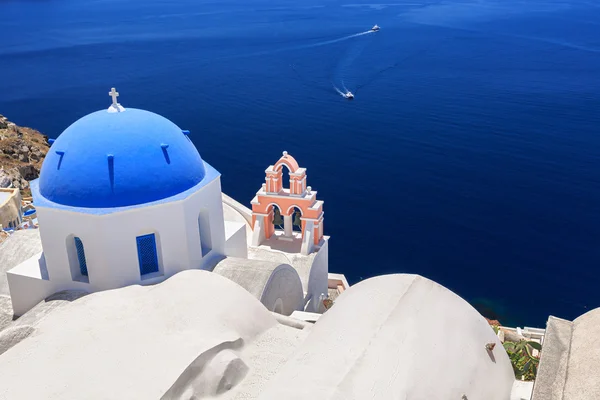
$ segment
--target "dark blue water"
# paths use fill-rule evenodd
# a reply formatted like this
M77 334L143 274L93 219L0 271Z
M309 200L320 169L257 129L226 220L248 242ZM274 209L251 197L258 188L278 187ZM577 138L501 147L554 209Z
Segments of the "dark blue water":
M108 89L117 86L123 106L155 110L191 132L201 155L221 172L224 191L247 205L263 181L265 168L287 150L308 170L309 183L325 201L326 234L330 235L330 270L345 273L351 282L380 274L403 272L422 274L450 288L502 322L543 326L549 314L570 319L600 305L600 10L596 1L420 1L392 4L348 4L341 0L273 0L167 1L78 0L4 1L0 2L0 112L21 125L36 127L53 138L79 117L109 105ZM345 86L357 94L351 103L337 94L332 85ZM352 37L378 23L382 32Z

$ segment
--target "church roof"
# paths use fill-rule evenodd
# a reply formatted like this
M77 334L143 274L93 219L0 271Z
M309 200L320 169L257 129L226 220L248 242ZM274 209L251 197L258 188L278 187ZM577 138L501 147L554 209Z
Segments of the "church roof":
M184 398L188 386L195 388L187 398L223 397L220 385L230 383L236 387L243 380L251 360L245 352L251 349L258 336L278 326L274 316L256 299L244 289L226 278L210 272L198 270L188 270L175 275L162 283L151 286L132 286L90 294L52 312L45 318L34 323L35 333L0 356L0 399L132 399ZM269 355L285 353L289 347L280 339L256 349ZM37 384L25 384L31 379Z
M201 183L207 174L204 163L199 153L185 132L172 122L158 114L138 109L121 107L119 113L111 109L94 112L76 121L63 132L54 142L44 161L39 178L39 190L44 199L60 205L89 208L105 208L131 206L160 200L177 195Z

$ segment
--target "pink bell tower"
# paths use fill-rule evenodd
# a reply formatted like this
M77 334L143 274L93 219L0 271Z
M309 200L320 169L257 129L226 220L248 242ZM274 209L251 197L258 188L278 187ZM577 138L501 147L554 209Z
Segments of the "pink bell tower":
M266 175L265 182L252 201L252 215L253 231L252 246L260 246L264 241L280 240L289 241L302 240L301 253L307 255L319 248L323 239L323 201L316 199L317 192L307 186L306 169L300 167L295 159L285 151L275 165L270 165L265 171ZM275 213L276 206L283 218L284 231L276 231L274 223ZM299 236L293 232L293 218L296 210L300 211L301 231ZM283 167L289 169L289 187L285 189L283 180Z

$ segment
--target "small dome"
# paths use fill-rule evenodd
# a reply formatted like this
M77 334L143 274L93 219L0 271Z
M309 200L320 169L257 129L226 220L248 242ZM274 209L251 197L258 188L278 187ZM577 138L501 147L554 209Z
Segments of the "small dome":
M204 164L196 148L178 126L162 116L143 110L129 108L122 112L98 111L81 118L66 129L52 145L43 163L39 180L40 194L48 200L59 204L76 207L107 208L137 205L168 198L191 188L201 182L205 175Z

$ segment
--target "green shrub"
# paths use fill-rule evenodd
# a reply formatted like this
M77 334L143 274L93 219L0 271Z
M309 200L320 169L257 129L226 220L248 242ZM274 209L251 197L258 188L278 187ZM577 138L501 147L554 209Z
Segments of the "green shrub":
M521 340L518 342L504 342L504 347L511 361L516 378L528 381L534 380L536 376L539 363L539 355L534 357L532 353L534 349L540 351L541 351L541 345L533 341Z

